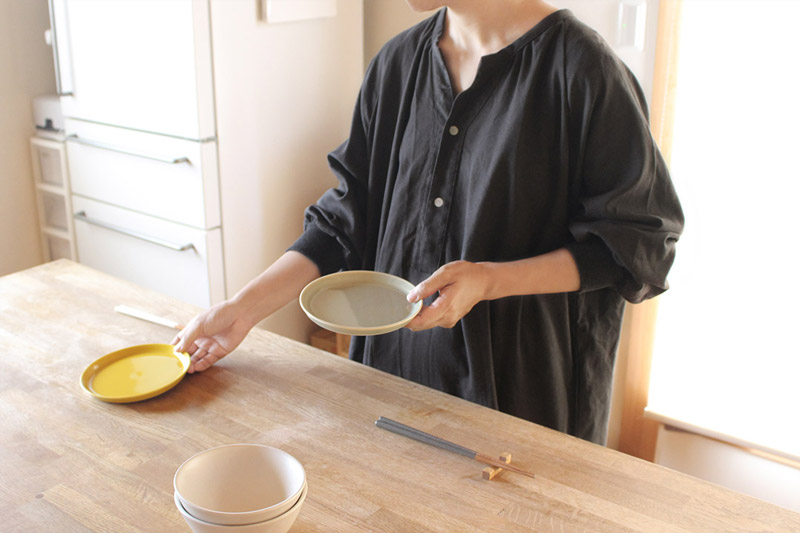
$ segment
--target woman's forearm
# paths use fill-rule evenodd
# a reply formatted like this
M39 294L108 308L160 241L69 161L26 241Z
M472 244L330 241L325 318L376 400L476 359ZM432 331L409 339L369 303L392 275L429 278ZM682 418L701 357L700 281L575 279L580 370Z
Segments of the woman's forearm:
M498 263L480 263L487 271L485 300L492 300L509 296L520 295L542 294L577 291L580 287L580 278L578 269L572 255L566 249L562 248L542 255L510 262Z
M300 253L290 250L283 255L261 274L252 280L234 296L230 300L231 305L236 306L246 319L254 325L270 315L298 297L303 288L310 282L319 277L320 273L315 263Z
M521 260L501 263L490 262L474 263L467 261L455 261L442 266L428 278L417 285L407 296L408 302L417 302L438 293L438 297L429 306L424 306L420 313L406 326L414 331L435 327L452 327L472 309L481 300L492 300L510 296L541 294L574 291L580 289L580 278L577 266L570 252L564 248L542 255Z

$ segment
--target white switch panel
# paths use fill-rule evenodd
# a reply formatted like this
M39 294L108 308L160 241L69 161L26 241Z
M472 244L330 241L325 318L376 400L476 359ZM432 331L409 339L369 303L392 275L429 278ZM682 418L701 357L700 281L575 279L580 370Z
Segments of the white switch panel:
M645 40L646 16L647 0L620 0L618 12L617 37L617 46L624 48L634 48L640 51L644 50Z

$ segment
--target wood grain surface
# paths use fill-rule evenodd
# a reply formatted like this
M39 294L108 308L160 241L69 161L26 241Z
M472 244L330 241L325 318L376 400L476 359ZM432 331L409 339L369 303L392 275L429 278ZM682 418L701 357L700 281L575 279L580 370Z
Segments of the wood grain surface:
M425 531L800 531L798 514L640 460L426 388L262 330L254 330L238 350L206 372L187 376L177 387L159 397L132 404L106 404L81 391L78 378L85 367L101 355L130 345L170 341L174 331L113 312L114 305L127 304L184 323L199 309L68 261L62 260L0 278L0 531L189 531L174 505L172 479L177 467L191 455L213 446L241 442L263 443L284 449L299 459L307 471L309 494L293 532ZM481 463L377 428L373 422L382 415L492 456L511 453L513 464L537 474L535 479L506 472L490 481L483 479Z

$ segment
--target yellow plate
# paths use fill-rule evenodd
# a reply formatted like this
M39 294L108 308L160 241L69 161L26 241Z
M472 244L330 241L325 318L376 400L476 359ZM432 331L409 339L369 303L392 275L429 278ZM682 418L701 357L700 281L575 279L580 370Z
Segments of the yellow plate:
M410 282L399 277L385 273L370 271L345 271L323 276L313 281L304 288L299 298L301 307L308 317L319 326L334 332L352 335L379 335L402 328L418 314L422 307L422 301L412 304L407 301L406 296L414 287Z
M186 373L190 363L190 356L185 353L175 353L174 346L167 344L147 344L130 347L107 354L90 364L84 371L81 377L81 386L86 392L103 401L114 403L127 403L148 399L163 393L177 385Z

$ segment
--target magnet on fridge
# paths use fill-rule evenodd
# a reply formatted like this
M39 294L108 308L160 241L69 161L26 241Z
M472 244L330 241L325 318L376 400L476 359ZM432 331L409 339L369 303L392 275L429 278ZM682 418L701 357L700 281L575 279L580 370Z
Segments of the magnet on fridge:
M634 48L640 51L644 50L645 38L647 0L620 0L618 11L617 38L617 46L624 48Z

